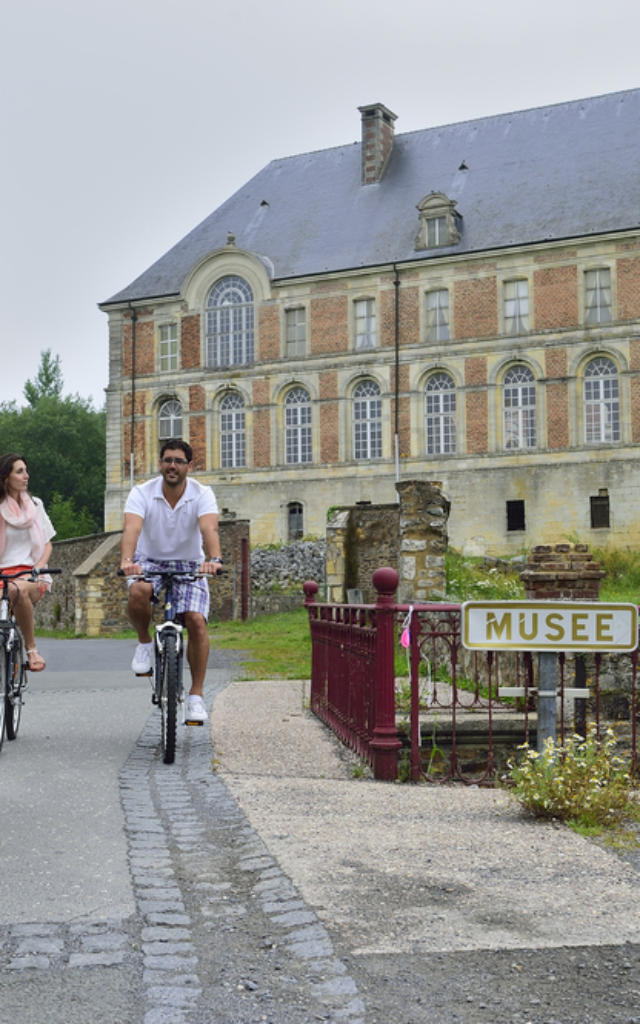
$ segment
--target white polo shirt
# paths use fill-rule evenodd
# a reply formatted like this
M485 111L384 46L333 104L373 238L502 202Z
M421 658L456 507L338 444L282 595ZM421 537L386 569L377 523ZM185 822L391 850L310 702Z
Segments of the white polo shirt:
M185 560L203 562L204 556L199 521L201 516L207 514L218 514L219 509L213 490L188 477L184 492L174 509L167 501L162 492L163 477L159 476L131 489L123 511L140 516L144 520L136 551L136 558L146 560Z

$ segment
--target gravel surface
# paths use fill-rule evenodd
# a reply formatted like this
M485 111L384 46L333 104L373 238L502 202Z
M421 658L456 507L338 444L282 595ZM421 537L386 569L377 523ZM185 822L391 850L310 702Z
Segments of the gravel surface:
M357 986L367 1024L430 1022L517 1022L579 1024L640 1022L640 893L637 856L625 860L560 826L529 820L505 792L457 786L438 787L385 784L353 775L357 762L305 708L304 684L289 682L234 682L216 697L211 723L217 770L266 847L331 936L333 944Z

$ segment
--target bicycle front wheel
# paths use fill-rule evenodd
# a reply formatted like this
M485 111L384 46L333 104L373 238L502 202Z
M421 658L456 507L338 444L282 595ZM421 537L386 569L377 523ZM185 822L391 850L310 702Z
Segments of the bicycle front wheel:
M179 656L177 648L176 636L167 630L163 637L162 664L162 683L160 697L160 706L162 718L162 736L163 758L165 764L172 764L175 759L179 673Z
M25 681L24 644L21 634L16 630L15 640L10 652L7 657L7 673L5 703L6 707L6 734L8 740L14 740L18 733L21 718L22 700L22 691Z

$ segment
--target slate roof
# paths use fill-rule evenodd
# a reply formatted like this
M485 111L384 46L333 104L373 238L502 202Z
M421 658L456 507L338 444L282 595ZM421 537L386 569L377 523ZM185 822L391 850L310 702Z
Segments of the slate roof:
M231 231L238 247L262 256L276 279L441 256L446 253L469 253L509 246L634 229L640 225L640 88L601 96L396 135L392 155L381 183L362 186L360 142L272 161L133 282L100 305L178 294L186 274L206 255L224 246ZM431 191L442 192L457 203L456 211L462 216L460 243L447 249L413 250L418 226L417 203Z

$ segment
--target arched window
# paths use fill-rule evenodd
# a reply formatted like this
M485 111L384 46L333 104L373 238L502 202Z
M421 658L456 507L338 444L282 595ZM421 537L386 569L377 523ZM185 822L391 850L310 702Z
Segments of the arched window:
M505 375L503 385L503 433L505 449L513 450L533 448L536 444L536 400L534 375L528 367L519 365L509 369Z
M285 463L290 464L310 463L312 454L311 437L311 405L309 393L303 387L297 387L290 390L285 399Z
M219 280L210 290L206 302L206 331L207 365L211 367L224 367L247 364L253 362L254 354L254 303L252 290L247 282L238 276L230 275Z
M288 521L288 541L294 541L303 538L303 507L301 503L293 501L289 503L287 507Z
M353 395L354 459L369 459L382 458L382 406L379 385L370 379L358 384L354 390Z
M620 441L620 417L618 376L615 364L607 357L598 357L589 362L585 369L584 378L584 405L585 439L586 443L611 442Z
M428 378L425 391L425 423L426 445L427 454L434 455L456 453L456 395L454 382L450 375L440 371Z
M182 438L182 410L180 402L175 399L167 399L160 405L158 413L158 438L160 442L175 438Z
M220 404L220 463L222 468L229 468L244 467L246 463L245 428L245 406L241 395L236 392L229 392L222 400Z

